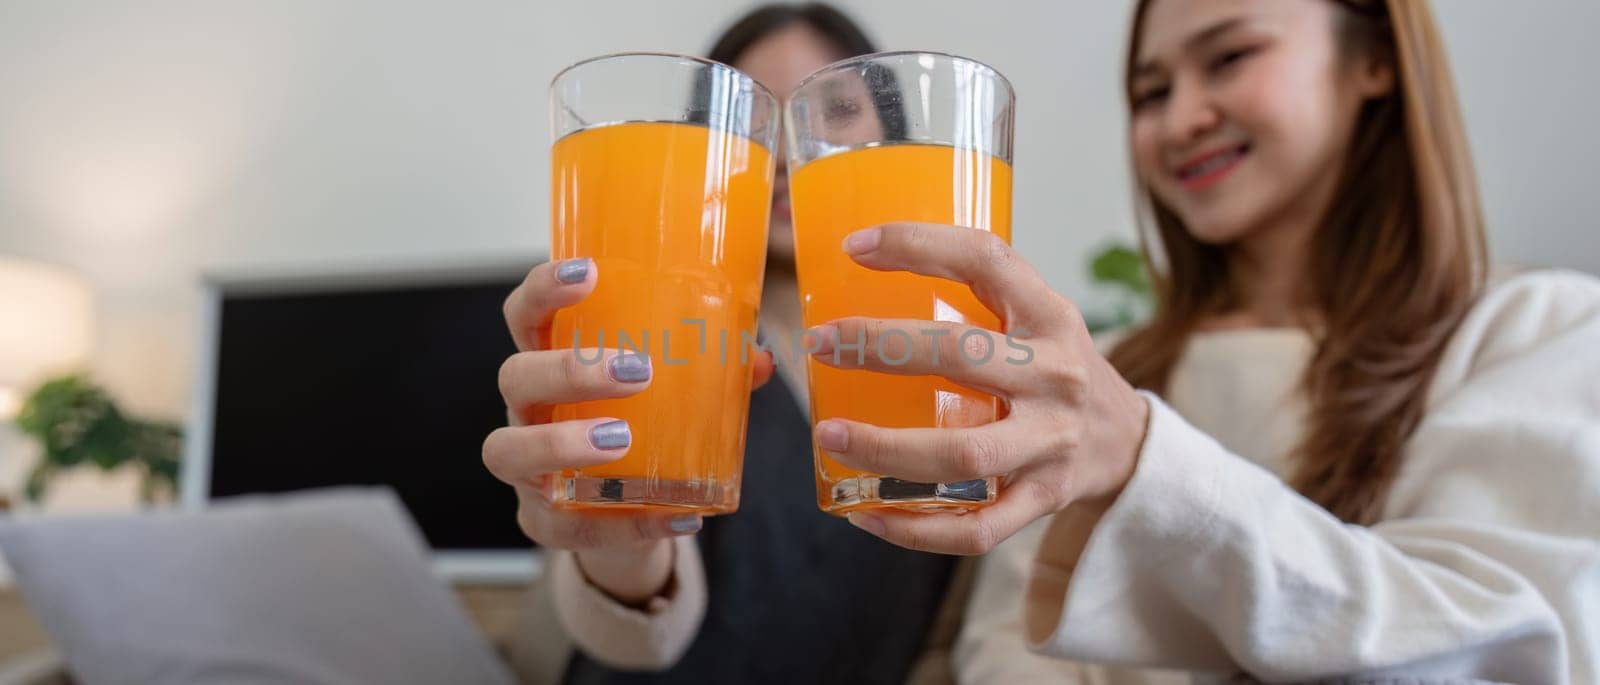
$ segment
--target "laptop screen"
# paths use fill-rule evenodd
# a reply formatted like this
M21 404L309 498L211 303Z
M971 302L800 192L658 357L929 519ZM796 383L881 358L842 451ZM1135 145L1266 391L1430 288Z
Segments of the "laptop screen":
M355 484L385 484L395 488L435 550L522 550L532 546L515 525L516 499L511 488L493 479L481 462L481 445L488 434L507 420L497 385L498 368L515 349L503 321L501 305L518 280L509 277L500 281L274 292L232 293L223 288L218 313L209 484L209 497Z

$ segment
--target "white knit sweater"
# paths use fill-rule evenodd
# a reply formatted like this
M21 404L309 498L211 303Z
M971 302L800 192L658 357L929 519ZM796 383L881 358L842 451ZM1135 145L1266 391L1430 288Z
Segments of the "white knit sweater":
M1127 489L1090 531L1065 516L1041 521L991 554L980 575L956 654L963 682L1165 683L1241 674L1267 681L1420 679L1427 682L1472 679L1521 683L1600 684L1600 281L1579 274L1544 272L1519 275L1491 287L1452 339L1429 393L1427 414L1407 444L1402 469L1376 526L1344 525L1281 481L1293 465L1284 458L1300 434L1306 405L1296 383L1314 348L1306 334L1285 329L1202 334L1192 341L1174 374L1166 401L1151 397L1152 415L1139 463ZM1039 654L1026 655L1025 632ZM1133 668L1182 669L1186 674Z

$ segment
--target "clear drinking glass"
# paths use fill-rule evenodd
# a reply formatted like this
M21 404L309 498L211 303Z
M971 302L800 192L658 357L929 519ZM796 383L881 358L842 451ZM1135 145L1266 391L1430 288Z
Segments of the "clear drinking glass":
M650 388L632 397L554 406L552 420L606 417L627 420L633 437L627 454L617 462L562 472L547 482L547 494L558 507L667 507L721 514L737 510L753 358L744 339L754 340L762 283L780 109L774 96L750 77L725 65L678 54L628 53L586 60L565 69L552 81L552 259L591 257L598 269L597 289L583 302L557 312L550 330L551 347L569 349L585 364L603 363L592 347L649 355L652 368Z
M980 303L965 284L901 272L876 272L857 265L841 249L842 238L857 230L894 221L928 222L991 232L1010 242L1014 94L1008 81L993 68L967 58L928 52L892 52L864 56L829 65L803 80L786 107L786 135L798 278L806 328L846 316L860 316L960 323L992 331L987 361L978 353L957 363L1004 363L1008 355L1000 319ZM833 368L808 359L812 421L841 417L885 427L958 427L979 425L997 420L1003 410L999 399L934 376L902 376ZM895 507L928 510L962 509L985 505L997 497L996 479L931 484L902 481L845 467L818 448L815 453L819 507L836 515L862 508ZM839 341L844 354L860 354L844 346L856 341ZM914 338L928 332L903 331Z

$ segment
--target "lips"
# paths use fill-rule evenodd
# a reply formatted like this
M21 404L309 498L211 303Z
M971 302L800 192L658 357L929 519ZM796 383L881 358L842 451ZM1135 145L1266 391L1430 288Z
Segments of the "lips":
M1249 143L1218 149L1193 158L1176 168L1176 177L1187 188L1194 190L1204 189L1220 181L1240 163L1250 152Z

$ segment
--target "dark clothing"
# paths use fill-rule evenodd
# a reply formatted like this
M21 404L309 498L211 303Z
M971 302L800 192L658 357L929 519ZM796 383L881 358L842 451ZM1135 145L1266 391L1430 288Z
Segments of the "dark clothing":
M568 685L659 683L714 683L768 685L779 683L902 683L925 644L928 628L941 606L956 558L904 550L876 538L817 508L810 426L779 375L752 395L739 512L707 519L698 539L708 582L708 610L701 630L681 661L663 673L616 672L576 652L564 678Z

